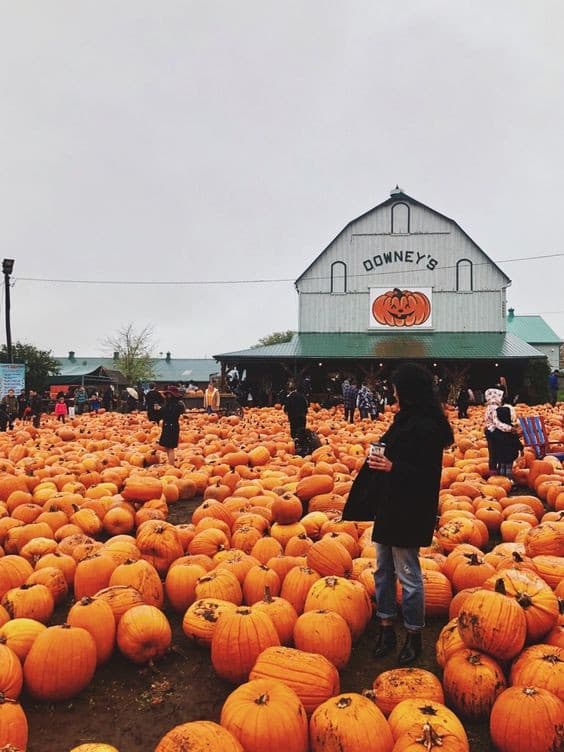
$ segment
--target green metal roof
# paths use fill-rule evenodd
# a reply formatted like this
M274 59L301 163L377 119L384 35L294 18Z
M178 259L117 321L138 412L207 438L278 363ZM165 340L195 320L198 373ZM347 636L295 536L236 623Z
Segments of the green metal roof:
M521 339L511 333L483 332L478 333L454 332L379 334L370 332L348 333L302 333L295 334L290 342L216 355L216 359L229 362L264 359L329 359L333 358L378 359L480 359L537 358L546 356Z
M208 380L211 374L219 372L219 365L214 359L179 359L171 358L170 360L162 359L155 359L153 365L155 381L172 383L193 381L198 382L204 382ZM107 369L116 370L116 362L111 358L96 358L75 356L72 361L68 358L57 358L60 368L60 376L85 376L91 373L101 366Z
M529 343L534 344L559 344L563 341L557 335L540 315L531 315L517 316L509 314L507 317L507 331Z

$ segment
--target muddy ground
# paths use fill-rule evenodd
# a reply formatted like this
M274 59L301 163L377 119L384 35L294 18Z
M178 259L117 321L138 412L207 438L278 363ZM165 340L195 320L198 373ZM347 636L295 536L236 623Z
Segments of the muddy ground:
M30 730L29 752L67 752L81 743L101 741L114 745L121 752L152 752L160 738L177 724L204 719L218 721L222 704L234 687L217 677L211 665L209 651L195 646L184 636L181 627L182 615L167 611L173 630L173 649L154 669L136 666L122 657L117 650L109 663L97 670L94 680L85 691L68 703L52 704L35 703L23 693L22 702L28 718ZM376 661L371 656L377 626L372 622L353 650L349 665L341 673L341 691L359 691L371 687L377 673L395 666L394 656ZM424 633L424 653L417 665L441 676L434 657L437 636L446 619L432 619ZM472 752L495 752L489 738L487 723L465 722ZM189 522L192 511L200 501L176 503L171 509L170 522ZM55 621L64 622L70 604L58 609Z

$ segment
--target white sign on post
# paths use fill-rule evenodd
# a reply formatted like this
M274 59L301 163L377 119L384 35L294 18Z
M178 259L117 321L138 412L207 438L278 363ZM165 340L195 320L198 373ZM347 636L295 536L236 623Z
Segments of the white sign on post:
M25 387L25 364L4 364L6 363L0 365L0 395L2 398L7 394L9 389L13 389L16 394L19 394Z

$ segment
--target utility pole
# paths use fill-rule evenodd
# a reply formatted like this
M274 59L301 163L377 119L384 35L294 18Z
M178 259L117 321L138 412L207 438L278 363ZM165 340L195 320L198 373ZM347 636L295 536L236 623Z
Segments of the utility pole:
M2 264L2 270L4 275L5 289L5 311L6 333L6 346L8 363L13 363L11 331L10 312L10 276L12 273L14 265L14 259L3 259Z

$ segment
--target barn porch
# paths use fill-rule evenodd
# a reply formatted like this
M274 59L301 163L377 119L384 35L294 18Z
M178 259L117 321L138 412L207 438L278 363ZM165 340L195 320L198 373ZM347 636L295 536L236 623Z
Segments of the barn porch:
M311 378L312 398L320 402L330 402L332 397L340 395L342 382L346 377L372 384L378 379L387 379L400 363L408 360L420 362L456 388L465 381L474 388L483 390L495 383L502 374L507 381L512 395L522 389L526 370L531 360L545 358L544 354L513 334L501 332L419 332L377 334L370 332L298 333L287 343L215 355L221 363L223 376L232 365L237 365L240 373L246 371L248 383L263 394L269 404L276 401L277 394L293 379Z

